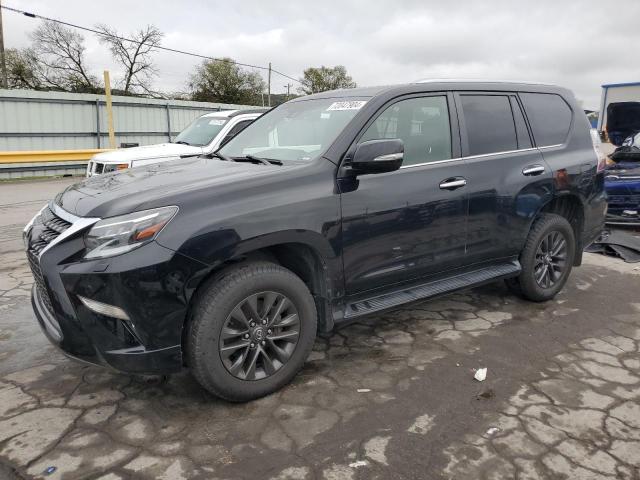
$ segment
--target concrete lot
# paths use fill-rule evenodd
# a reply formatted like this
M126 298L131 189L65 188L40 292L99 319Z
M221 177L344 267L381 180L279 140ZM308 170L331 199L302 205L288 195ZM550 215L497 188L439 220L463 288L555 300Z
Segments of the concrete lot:
M242 405L231 405L206 394L186 372L167 379L131 377L72 362L50 346L39 330L29 304L30 275L21 247L20 230L42 203L71 181L61 180L0 185L0 465L0 477L11 469L24 478L90 478L343 479L601 479L640 479L640 266L587 253L584 265L574 271L566 288L553 303L533 304L517 300L500 283L371 317L338 332L326 340L318 340L309 363L291 385L268 398ZM482 383L473 380L474 368L488 367L488 378Z

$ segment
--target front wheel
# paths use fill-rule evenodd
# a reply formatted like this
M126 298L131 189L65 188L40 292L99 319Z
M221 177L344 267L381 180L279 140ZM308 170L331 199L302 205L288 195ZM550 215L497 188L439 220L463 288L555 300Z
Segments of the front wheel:
M563 288L571 271L575 254L575 237L572 227L564 217L554 214L542 214L535 222L526 241L525 246L520 256L522 271L518 277L508 280L507 284L512 291L529 300L539 302L550 300Z
M188 362L195 377L202 386L216 395L230 401L247 401L272 393L291 381L303 365L312 348L316 333L317 324L315 303L307 287L302 280L290 271L278 265L265 262L255 262L232 269L215 278L198 297L189 326L187 345Z

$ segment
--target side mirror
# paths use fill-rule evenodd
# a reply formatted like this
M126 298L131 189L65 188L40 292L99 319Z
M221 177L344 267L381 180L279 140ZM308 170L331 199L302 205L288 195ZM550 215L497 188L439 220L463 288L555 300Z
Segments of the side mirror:
M403 162L404 144L401 139L381 139L363 142L357 147L352 160L348 165L354 174L369 174L390 172L399 169Z

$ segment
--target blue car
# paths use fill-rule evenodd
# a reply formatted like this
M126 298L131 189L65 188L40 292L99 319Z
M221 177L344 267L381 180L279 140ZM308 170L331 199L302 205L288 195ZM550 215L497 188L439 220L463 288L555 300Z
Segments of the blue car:
M606 168L605 185L609 206L606 220L608 224L629 225L640 225L640 131L626 138L622 143L611 155Z

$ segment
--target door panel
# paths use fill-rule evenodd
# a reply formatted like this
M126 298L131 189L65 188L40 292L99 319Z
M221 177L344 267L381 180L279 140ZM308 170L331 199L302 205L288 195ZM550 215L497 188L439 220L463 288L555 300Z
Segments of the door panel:
M469 207L467 249L467 257L469 264L492 259L518 255L526 238L529 223L541 204L552 196L552 175L537 148L507 153L466 159L467 164ZM544 172L535 176L527 176L522 173L523 169L534 165L542 165L546 167Z
M465 165L459 157L459 145L451 140L458 138L457 126L452 130L448 105L452 105L452 97L441 94L418 96L393 102L369 123L359 141L372 140L378 138L401 138L405 146L403 166L399 171L375 175L365 175L345 180L341 185L351 185L342 189L343 257L346 293L353 294L367 290L383 288L442 271L463 264L466 236L467 195L464 185L447 188L439 187L443 181L465 178Z
M467 170L467 189L469 197L469 206L467 246L467 263L473 263L518 255L524 243L532 217L553 194L552 173L538 149L532 147L531 137L519 103L515 95L506 93L480 94L476 92L456 94L456 101L461 121L461 134Z
M363 176L359 181L358 189L342 195L343 235L343 255L346 292L350 294L406 281L460 266L464 263L466 232L467 199L465 188L449 191L440 188L439 184L446 178L465 175L467 169L460 159L450 162L403 169L388 174Z

